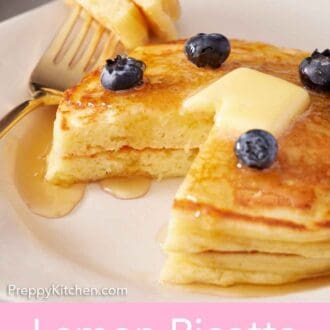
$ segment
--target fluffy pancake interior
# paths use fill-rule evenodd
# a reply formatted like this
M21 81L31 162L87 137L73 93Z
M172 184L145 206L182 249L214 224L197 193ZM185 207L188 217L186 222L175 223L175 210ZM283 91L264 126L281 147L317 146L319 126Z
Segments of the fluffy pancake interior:
M88 156L61 157L57 158L55 154L51 153L48 160L49 162L47 177L52 182L56 184L63 185L87 181L96 181L113 176L143 176L156 178L160 179L166 177L180 177L185 175L197 153L199 149L191 149L186 151L182 149L150 149L138 150L126 147L119 150L113 151L107 151ZM56 158L54 161L52 157Z

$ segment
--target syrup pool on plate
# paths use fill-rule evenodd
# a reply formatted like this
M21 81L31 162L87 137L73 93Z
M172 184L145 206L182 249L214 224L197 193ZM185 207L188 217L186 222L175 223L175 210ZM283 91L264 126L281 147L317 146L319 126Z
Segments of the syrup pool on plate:
M68 187L64 187L51 184L45 180L45 175L47 163L47 156L51 147L53 129L53 125L55 117L55 110L52 108L43 108L39 110L40 114L33 128L28 130L17 140L15 164L15 183L18 191L24 201L33 213L49 218L55 218L62 217L71 212L84 196L85 184L78 184Z
M122 199L133 199L137 198L142 197L150 190L152 180L150 178L142 177L133 177L129 178L121 177L116 177L107 179L101 181L100 184L103 190L117 198Z
M57 218L62 217L70 213L79 203L84 195L86 184L76 184L68 187L55 185L50 183L45 180L45 176L47 165L47 156L51 148L53 131L53 125L55 118L56 111L52 108L42 108L38 110L39 114L34 126L28 130L21 136L17 142L15 153L15 183L18 191L25 203L30 209L34 213L47 218ZM144 177L133 177L129 178L111 178L100 181L101 188L114 197L122 199L135 199L143 196L149 191L152 180Z
M166 239L166 238L168 234L168 223L167 223L163 225L162 226L159 230L156 236L156 241L161 247L164 246Z

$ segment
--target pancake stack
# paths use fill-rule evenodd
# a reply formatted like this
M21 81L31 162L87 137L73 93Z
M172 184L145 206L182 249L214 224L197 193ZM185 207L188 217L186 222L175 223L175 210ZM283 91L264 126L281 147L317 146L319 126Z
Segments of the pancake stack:
M218 128L214 127L193 164L175 198L173 213L164 247L168 257L161 276L162 281L179 284L189 284L194 283L224 286L239 284L277 285L315 277L330 275L330 158L329 154L330 136L330 96L311 92L311 105L278 140L279 148L278 160L272 168L262 171L254 170L240 166L233 150L235 141L223 139ZM261 52L249 54L250 58L254 60L254 68L301 86L298 71L299 62L307 55L302 52L261 46Z
M158 178L187 175L175 198L172 218L164 247L168 257L162 273L162 281L174 283L204 283L226 286L238 283L279 284L330 274L330 96L311 92L311 105L278 140L279 148L278 160L272 168L262 171L257 171L237 166L237 160L233 151L234 141L223 140L217 128L213 128L213 115L208 113L182 113L182 105L189 97L236 68L247 67L275 76L299 85L298 65L308 55L300 51L278 48L270 45L231 40L232 51L228 60L217 70L198 68L187 60L183 50L185 41L140 47L129 55L146 63L145 80L141 87L123 92L114 92L104 89L100 82L101 68L88 75L76 86L66 92L57 112L54 130L54 139L52 149L48 158L47 180L57 184L94 181L113 176L145 175Z

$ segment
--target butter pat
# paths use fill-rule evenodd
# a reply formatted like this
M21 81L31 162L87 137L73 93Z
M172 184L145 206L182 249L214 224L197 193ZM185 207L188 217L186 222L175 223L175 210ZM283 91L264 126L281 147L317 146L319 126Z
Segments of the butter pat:
M246 68L240 68L233 71L186 100L183 105L183 112L213 112L216 114L215 119L215 124L222 134L235 138L247 131L251 129L262 129L271 133L275 136L281 135L288 127L295 117L307 109L310 103L310 98L308 92L304 89L296 85L276 77L254 70Z

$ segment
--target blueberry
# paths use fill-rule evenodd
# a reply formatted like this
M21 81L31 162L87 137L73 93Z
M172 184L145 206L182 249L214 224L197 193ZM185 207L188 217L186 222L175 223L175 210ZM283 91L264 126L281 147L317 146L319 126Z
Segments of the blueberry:
M220 34L215 33L209 34L200 33L193 37L188 40L185 45L185 51L187 58L197 66L200 67L210 67L214 69L219 68L225 61L228 57L230 53L231 49L230 43L228 39L224 36Z
M266 131L258 129L254 129L247 132L240 136L235 145L235 153L241 164L252 168L261 169L265 169L270 167L274 162L277 156L278 150L278 145L276 140L271 134Z
M311 56L304 59L300 65L299 70L300 75L302 83L307 87L313 90L324 92L330 92L330 48L320 53L318 50L314 51Z
M132 58L118 55L114 60L111 59L107 60L106 64L103 69L101 76L101 82L104 88L114 91L125 90L138 86L143 84L143 77L146 66L143 62Z

